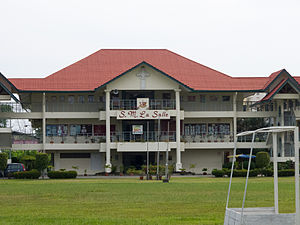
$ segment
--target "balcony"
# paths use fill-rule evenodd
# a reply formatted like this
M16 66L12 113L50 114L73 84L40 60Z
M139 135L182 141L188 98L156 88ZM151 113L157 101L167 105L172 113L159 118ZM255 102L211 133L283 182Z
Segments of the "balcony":
M105 110L105 103L101 102L95 102L77 103L68 103L48 102L46 105L46 112L97 112Z
M149 110L172 110L176 109L176 101L172 99L149 99ZM136 110L137 108L137 102L138 101L129 99L121 100L116 100L112 99L110 103L110 109L113 110Z
M226 111L233 111L233 104L230 102L205 102L207 103L188 101L182 101L181 104L181 109L187 111Z
M233 134L231 133L214 133L204 132L206 133L201 133L193 135L183 135L182 137L182 141L188 143L203 143L222 142L233 142Z
M259 102L255 101L244 101L242 102L237 102L237 111L252 112L271 112L276 111L277 105L276 103L272 103L274 102L260 104Z
M33 103L29 104L23 103L24 104L13 102L1 102L0 105L0 112L7 113L20 113L37 112L42 112L42 103Z

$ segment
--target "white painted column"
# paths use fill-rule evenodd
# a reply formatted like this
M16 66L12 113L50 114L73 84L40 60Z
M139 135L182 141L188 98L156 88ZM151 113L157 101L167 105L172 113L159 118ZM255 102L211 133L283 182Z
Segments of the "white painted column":
M106 94L106 156L105 171L106 173L110 173L111 171L111 164L110 159L111 155L110 142L111 144L110 133L110 92L109 90L105 90Z
M180 134L181 129L180 128L180 91L182 90L178 89L175 89L176 108L176 147L176 171L180 171L181 167L182 169L181 156L181 147L180 143L181 139Z
M45 150L46 138L46 119L45 115L46 109L46 103L45 92L43 92L42 97L42 127L43 143L43 152L47 151Z
M234 141L236 144L237 140L237 135L236 137L237 133L237 92L235 92L235 94L233 96L233 110L234 114L233 121L233 135Z
M284 132L282 132L281 135L281 155L279 156L284 157L285 157L285 143ZM285 126L284 121L284 101L282 100L280 104L281 106L281 119L280 124L281 126Z
M273 159L274 177L274 199L275 213L277 214L279 213L278 198L278 173L277 156L277 133L273 132L272 134L273 138Z
M299 127L296 127L294 133L294 139L295 157L295 196L296 212L295 225L300 224L300 207L299 190Z

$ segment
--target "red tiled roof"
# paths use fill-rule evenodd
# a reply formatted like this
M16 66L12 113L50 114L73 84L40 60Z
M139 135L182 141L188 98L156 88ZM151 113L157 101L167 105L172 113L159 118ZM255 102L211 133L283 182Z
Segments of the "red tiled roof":
M165 49L105 49L100 50L85 58L51 75L44 78L25 79L19 78L9 79L19 90L28 91L92 91L143 62L147 63L186 86L195 90L212 91L221 90L228 91L251 90L262 90L270 80L273 80L278 72L274 73L268 78L234 78L205 66Z
M288 79L289 78L286 78L284 79L270 92L260 101L266 101L270 99L282 86Z

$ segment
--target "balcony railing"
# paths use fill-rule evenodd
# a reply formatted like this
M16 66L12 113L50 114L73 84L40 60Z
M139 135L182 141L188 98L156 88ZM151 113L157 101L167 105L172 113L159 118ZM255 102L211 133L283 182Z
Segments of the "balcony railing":
M261 104L257 102L253 101L244 101L242 102L237 102L237 111L255 112L272 112L276 110L276 103L271 102L269 103L265 103Z
M98 112L102 110L105 110L105 104L102 102L95 102L87 103L89 102L83 103L52 103L48 102L46 105L46 112Z
M43 139L42 136L34 134L34 133L22 133L17 134L13 134L12 137L12 143L15 144L40 144L44 141L41 140Z
M256 133L255 137L254 142L266 142L268 135L267 133ZM252 135L245 135L247 136L242 136L238 137L237 141L240 142L252 142Z
M8 112L19 113L36 112L41 112L42 110L42 104L40 103L22 104L14 102L1 102L0 105L0 112Z
M197 102L192 102L184 101L182 102L181 103L181 109L185 110L186 111L233 111L233 106L231 102L224 102L220 103L216 102L209 102L205 103Z
M198 133L200 134L190 135L183 135L181 141L190 143L193 142L197 143L202 142L208 143L213 142L233 142L233 134L231 133Z
M149 102L149 109L152 110L171 110L176 109L176 104L175 100L171 99L150 99ZM125 99L127 100L116 100L112 99L110 103L110 109L113 110L136 110L137 108L137 101L135 100Z

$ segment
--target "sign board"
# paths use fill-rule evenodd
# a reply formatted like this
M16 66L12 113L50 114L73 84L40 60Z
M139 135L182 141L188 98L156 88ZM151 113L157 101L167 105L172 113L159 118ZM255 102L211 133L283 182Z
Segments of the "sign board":
M148 110L149 108L149 98L137 98L137 109L140 110Z
M117 111L117 119L126 119L130 120L135 119L170 119L170 113L167 111L169 110L121 110Z
M143 134L143 125L132 125L132 134Z

